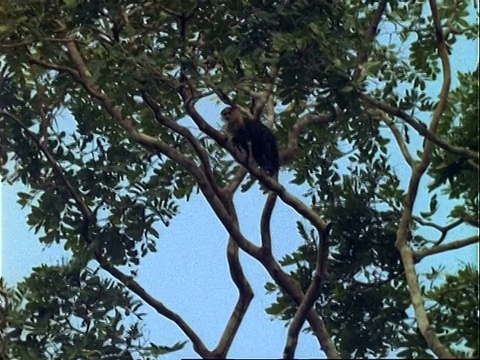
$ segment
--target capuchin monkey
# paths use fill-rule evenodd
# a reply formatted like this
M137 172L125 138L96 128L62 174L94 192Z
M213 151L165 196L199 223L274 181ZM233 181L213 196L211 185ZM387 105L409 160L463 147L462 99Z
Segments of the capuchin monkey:
M269 128L259 121L255 121L244 117L239 109L235 107L228 107L221 111L222 118L226 123L226 131L230 134L235 145L246 153L248 162L251 153L256 163L272 177L277 176L279 169L279 154L276 140Z

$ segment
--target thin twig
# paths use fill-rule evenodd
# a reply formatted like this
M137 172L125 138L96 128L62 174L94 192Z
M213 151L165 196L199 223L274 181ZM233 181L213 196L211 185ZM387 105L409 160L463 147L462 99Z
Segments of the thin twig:
M478 163L480 159L480 153L469 149L455 146L452 145L437 136L424 126L417 120L402 110L375 99L365 94L360 94L360 99L373 106L384 111L393 116L400 118L411 126L421 135L441 148L453 154L466 157L474 160Z
M382 111L383 114L382 119L386 124L389 128L394 136L400 149L403 156L404 156L405 160L412 169L415 163L402 136L399 130L393 122L389 119L388 118L386 114Z

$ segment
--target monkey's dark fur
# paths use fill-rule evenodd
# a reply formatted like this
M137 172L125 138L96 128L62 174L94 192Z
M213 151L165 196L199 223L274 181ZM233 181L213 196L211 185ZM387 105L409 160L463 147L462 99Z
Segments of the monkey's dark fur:
M276 140L269 128L259 121L255 121L244 117L238 108L234 107L227 107L221 113L222 117L227 124L226 128L236 146L247 153L247 160L249 159L250 151L257 164L271 176L275 176L278 172L279 168L279 154Z

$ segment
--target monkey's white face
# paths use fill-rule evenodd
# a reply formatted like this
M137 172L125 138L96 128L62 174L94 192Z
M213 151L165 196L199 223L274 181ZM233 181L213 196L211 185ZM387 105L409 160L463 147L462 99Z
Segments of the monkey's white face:
M226 107L228 108L223 109L221 113L221 115L224 121L228 122L230 121L232 117L233 109L230 107Z

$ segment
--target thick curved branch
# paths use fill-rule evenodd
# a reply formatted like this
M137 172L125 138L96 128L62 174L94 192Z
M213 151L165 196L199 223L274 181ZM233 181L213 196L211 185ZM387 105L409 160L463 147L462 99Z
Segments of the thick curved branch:
M465 222L472 226L477 227L477 228L480 227L480 219L478 218L473 217L466 215L462 216L462 218Z
M327 271L328 251L329 245L328 245L331 222L320 235L320 243L317 249L316 267L309 286L302 301L299 305L290 325L288 331L287 339L283 355L283 359L293 359L294 357L299 334L303 324L309 311L314 309L314 304L318 296L322 281L328 276Z
M471 159L468 159L467 162L467 164L471 166L474 169L478 171L479 170L480 170L479 164L475 162Z
M253 290L244 274L242 267L239 260L239 248L237 243L230 237L228 243L227 252L227 256L231 277L237 287L239 295L237 302L217 346L212 352L215 355L220 358L225 358L230 348L252 300L254 296Z
M225 358L230 348L247 311L249 305L253 298L254 294L250 284L245 275L239 259L239 246L230 236L229 239L227 249L227 256L229 267L231 277L237 288L239 293L237 302L217 346L212 352L219 358ZM239 226L238 218L231 197L229 198L227 206L229 212L237 226Z
M444 38L437 6L435 0L429 0L433 20L438 52L442 64L443 72L443 81L440 93L440 99L434 111L432 119L429 126L429 132L435 135L439 123L448 102L448 97L451 81L451 72L448 52ZM428 140L424 143L424 153L420 165L421 169L426 168L430 162L430 158L433 150L433 142ZM477 152L477 160L479 154Z
M322 124L326 124L334 119L341 114L341 109L334 109L337 111L333 114L312 114L310 113L305 115L294 125L289 129L287 137L287 148L280 152L280 162L284 164L290 162L295 156L298 150L298 138L310 127L316 125Z
M271 238L270 223L273 210L276 202L277 197L276 193L270 192L267 197L266 203L265 203L261 218L261 226L260 224L261 231L262 251L271 253Z
M440 342L434 328L430 323L424 305L424 301L419 284L417 275L414 264L413 253L408 243L410 232L409 227L412 220L412 214L413 208L417 195L420 181L430 162L431 155L433 150L433 142L427 138L424 147L424 151L421 160L413 168L412 175L409 183L408 190L404 203L404 209L397 232L397 236L395 244L400 254L405 272L406 279L411 300L420 331L427 343L429 348L440 358L454 358L448 348ZM429 0L433 18L438 50L443 66L443 81L440 93L440 99L434 111L428 133L435 135L439 120L446 106L451 79L450 68L446 46L443 38L438 11L435 0Z
M273 257L271 253L265 253L265 255L261 262L278 285L290 296L297 306L301 305L305 298L304 294L299 283L287 275L278 264ZM341 358L322 319L312 307L307 308L306 318L313 332L317 338L328 359L337 358Z
M448 251L461 248L472 244L479 243L480 237L477 235L464 239L455 241L445 244L437 246L427 249L413 252L412 255L417 262L426 257L432 255L437 254Z

